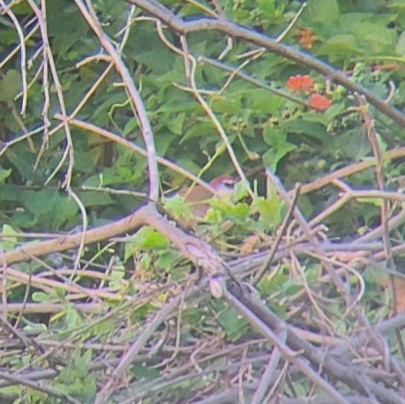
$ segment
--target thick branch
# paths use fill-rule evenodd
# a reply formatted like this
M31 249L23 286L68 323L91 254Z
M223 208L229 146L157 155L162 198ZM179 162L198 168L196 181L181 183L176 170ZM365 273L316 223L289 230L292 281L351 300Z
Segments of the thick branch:
M81 241L84 240L84 244L89 244L109 239L109 238L133 231L141 226L148 225L167 237L183 256L189 259L196 265L206 270L206 274L210 274L218 272L224 268L224 264L215 250L209 245L203 241L191 235L185 233L170 222L157 211L153 203L140 208L130 215L118 221L86 231L84 235L81 233L71 235L63 236L43 242L30 242L19 248L6 252L0 256L3 265L9 265L20 262L29 260L37 256L41 256L56 252L65 251L79 247Z

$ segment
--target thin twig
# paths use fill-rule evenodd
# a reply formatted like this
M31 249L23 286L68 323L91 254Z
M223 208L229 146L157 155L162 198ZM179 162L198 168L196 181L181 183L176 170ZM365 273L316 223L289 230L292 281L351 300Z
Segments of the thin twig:
M21 74L22 82L22 94L21 115L25 116L25 112L27 103L27 97L28 93L27 88L26 53L25 42L26 40L23 33L22 29L16 16L13 12L3 0L0 0L0 3L3 8L2 14L8 15L15 27L19 40L19 46L21 50L20 65Z
M305 10L307 6L307 2L304 2L301 6L299 10L291 21L286 28L281 34L277 36L276 41L280 43L291 30L293 26L294 26L298 19L302 14Z
M259 269L255 275L251 284L256 285L260 281L264 274L267 268L271 263L278 248L283 238L287 227L290 221L297 203L298 197L299 197L301 184L296 184L292 201L289 203L288 210L284 217L283 221L278 231L275 239L272 245L267 258L263 261L262 265Z
M35 382L22 376L16 375L11 374L10 372L6 372L0 371L0 379L7 380L22 386L25 386L35 391L41 392L46 394L52 397L56 397L64 402L76 404L80 404L81 402L68 395L47 386L41 381L39 382Z
M105 403L106 401L112 393L116 385L141 349L142 349L153 333L159 326L171 313L177 309L184 296L180 295L165 305L163 307L159 312L157 312L152 320L148 322L144 330L121 359L120 364L116 367L109 380L105 385L98 393L94 402L97 404Z

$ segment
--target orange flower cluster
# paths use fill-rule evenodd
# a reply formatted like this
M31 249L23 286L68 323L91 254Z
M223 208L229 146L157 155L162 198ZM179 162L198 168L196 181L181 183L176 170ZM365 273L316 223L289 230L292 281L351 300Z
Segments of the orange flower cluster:
M312 93L309 99L309 103L310 107L314 109L319 111L323 111L327 110L330 106L331 105L331 101L323 95L319 93Z
M293 76L290 76L287 82L287 85L291 91L295 91L310 92L313 90L314 86L314 82L310 76L306 75L297 75Z
M287 82L287 86L290 90L295 92L312 93L309 98L309 103L310 107L318 111L324 111L328 109L331 105L331 101L323 95L317 92L313 92L314 88L314 81L310 76L306 75L297 75L293 76L290 76Z

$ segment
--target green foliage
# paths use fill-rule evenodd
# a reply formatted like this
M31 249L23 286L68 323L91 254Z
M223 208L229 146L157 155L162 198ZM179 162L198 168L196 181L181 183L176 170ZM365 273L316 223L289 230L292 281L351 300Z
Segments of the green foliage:
M175 195L175 196L168 198L165 199L165 203L164 204L166 209L174 215L174 217L178 218L182 218L188 220L192 219L192 215L190 206L185 201L183 197L179 195Z
M218 320L225 332L229 341L234 342L239 340L243 336L244 336L249 329L249 325L246 320L242 316L238 316L232 309L224 310L218 318Z
M72 396L76 397L85 403L91 403L94 399L96 391L96 379L89 371L89 367L93 354L91 350L87 350L82 354L79 350L75 350L70 358L68 366L61 371L55 381L55 384L59 391Z
M6 72L6 73L0 80L0 101L8 102L13 100L13 99L17 94L21 85L21 76L19 72L15 70L11 69Z
M131 239L135 247L142 250L147 249L156 249L167 248L169 244L167 239L155 230L149 227L142 227Z
M2 238L0 242L0 246L3 251L7 251L12 249L16 246L17 242L17 237L18 232L10 226L6 224L5 223L2 227Z
M243 172L254 174L247 179L256 186L252 195L240 181L233 201L212 198L209 211L196 232L227 257L239 252L245 239L256 234L270 246L287 209L277 192L266 184L262 166L278 176L288 190L298 182L307 183L347 165L367 160L373 155L355 95L305 66L269 52L258 54L256 46L235 37L230 48L227 36L216 31L192 32L184 39L166 27L162 32L167 41L194 59L189 63L165 44L153 23L137 7L128 25L129 6L125 1L99 0L91 2L103 30L117 49L144 102L158 155L207 181L220 174L236 175L236 170L218 130L219 124ZM38 242L52 233L63 242L65 236L125 217L147 201L148 175L147 159L126 144L117 144L113 134L139 148L145 148L141 129L115 65L95 87L108 65L102 45L74 2L61 0L46 2L48 40L60 88L43 56L41 31L32 27L35 15L27 1L9 3L25 34L27 88L23 89L22 56L16 27L6 14L0 16L0 248L3 253L25 245L27 232L34 235L26 239ZM51 387L84 403L93 402L101 379L153 319L156 312L173 297L200 283L200 275L171 248L168 239L150 227L143 227L125 239L103 240L62 254L56 253L30 262L11 266L18 271L4 278L4 301L14 305L45 307L45 313L9 311L11 324L36 340L32 347L26 347L4 365L12 373L34 366L54 369L56 376L46 381ZM404 109L405 7L402 1L363 1L309 0L307 8L281 42L295 50L306 45L299 42L303 29L313 34L305 52L346 72L349 78L400 109ZM198 362L198 353L193 352L199 337L202 351L211 343L237 344L257 336L246 320L222 302L209 303L199 297L183 306L158 329L145 348L159 354L157 359L141 352L143 362L131 364L131 377L137 381L164 383L171 365L186 366L183 355L193 356L197 377L172 382L164 391L176 402L187 402L193 389L204 391L210 381L222 385L223 357ZM227 19L275 38L282 33L300 9L301 1L261 0L223 0L218 2ZM313 257L304 257L303 273L293 273L286 263L260 281L258 288L268 307L287 320L306 280L309 288L316 289L324 273ZM381 199L355 198L323 220L330 238L352 238L380 223ZM363 299L370 321L388 315L388 295L379 283L382 279L369 269L365 276L367 287ZM299 207L309 222L334 204L341 190L331 186L300 196ZM404 133L390 120L370 106L381 151L391 151L404 143ZM289 89L286 82L293 75L309 75L314 82L314 91L324 94L332 104L325 112L308 107L308 94ZM331 285L322 284L322 308L342 333L350 329L350 322L340 316L343 307ZM189 20L210 10L218 12L210 1L182 2L167 0L159 2ZM49 395L26 388L23 392L6 386L0 394L31 402L52 402ZM158 165L162 191L182 185L184 177L162 164ZM405 166L393 161L384 166L388 189L397 187L405 173ZM175 218L191 219L191 209L180 196L163 201ZM375 183L374 172L363 170L350 177L350 186L369 190ZM187 68L194 68L195 85L218 122L214 122L194 94ZM58 116L65 108L69 116L82 103L69 125L69 133ZM304 396L313 388L302 383L296 389L297 397ZM358 278L351 273L347 277L347 288L356 289ZM174 352L161 348L166 342L173 344ZM105 360L106 368L101 371L94 364ZM26 110L22 111L22 91L27 98ZM85 124L93 124L100 132L86 130ZM61 358L53 363L53 348ZM403 241L400 227L396 238ZM83 61L94 55L100 59Z

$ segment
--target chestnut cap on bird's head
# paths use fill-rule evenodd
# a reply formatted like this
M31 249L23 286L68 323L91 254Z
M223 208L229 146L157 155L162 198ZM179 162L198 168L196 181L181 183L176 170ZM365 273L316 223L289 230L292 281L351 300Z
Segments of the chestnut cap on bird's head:
M221 175L217 177L216 177L210 181L210 185L218 194L219 197L223 194L227 195L232 196L234 192L235 183L235 179L231 176L227 175Z
M235 180L232 176L228 175L221 175L216 177L210 181L210 185L215 189L225 188L229 189L233 188L235 184Z

